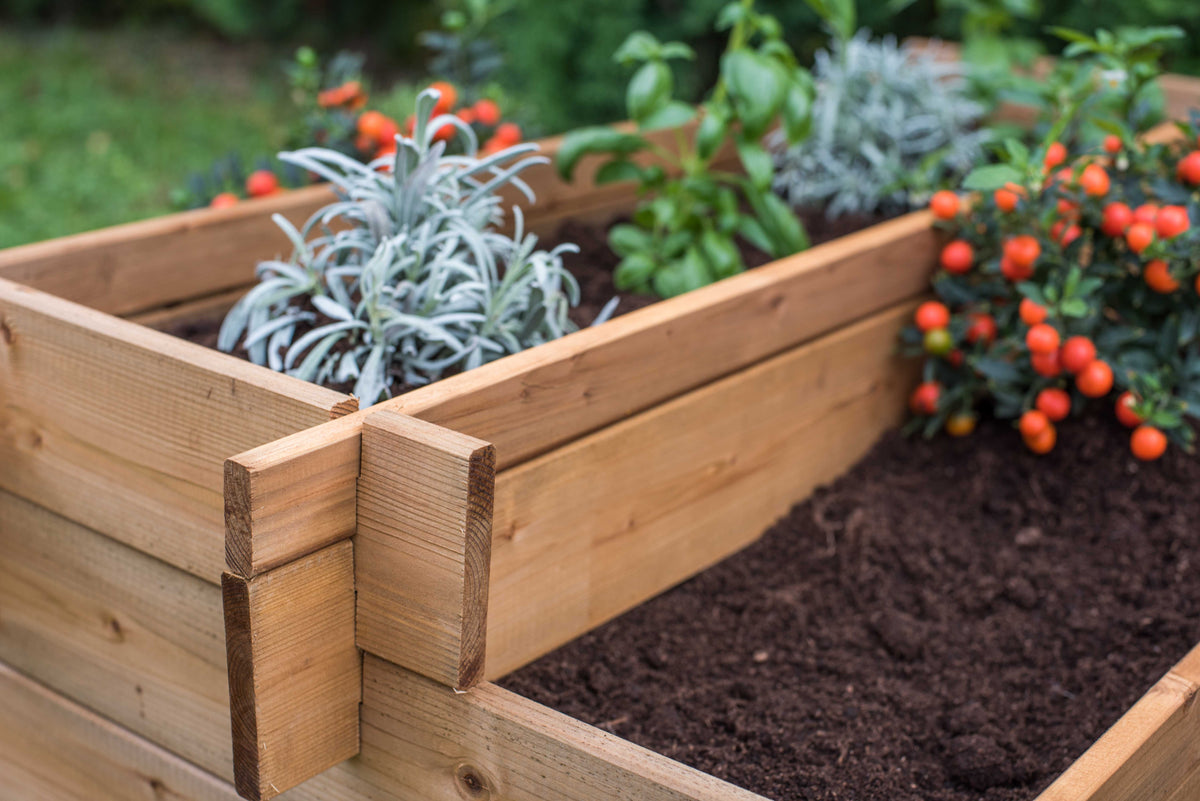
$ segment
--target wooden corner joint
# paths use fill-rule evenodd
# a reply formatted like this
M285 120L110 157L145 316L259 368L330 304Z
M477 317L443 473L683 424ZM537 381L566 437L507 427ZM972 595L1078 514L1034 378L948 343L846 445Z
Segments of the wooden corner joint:
M490 443L386 409L368 415L363 423L361 461L358 489L356 548L357 635L359 648L457 689L467 689L483 679L495 476L495 450Z
M236 789L242 797L256 801L271 798L359 753L359 708L362 690L362 658L355 644L354 558L352 541L344 540L270 571L249 578L226 572L222 578Z

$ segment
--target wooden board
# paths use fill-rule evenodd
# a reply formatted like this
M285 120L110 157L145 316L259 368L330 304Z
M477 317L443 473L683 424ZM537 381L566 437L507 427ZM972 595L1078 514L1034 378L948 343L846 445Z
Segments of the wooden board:
M229 702L220 588L0 490L0 660L62 694L215 774L232 779Z
M248 578L297 559L334 542L352 537L356 529L357 478L359 473L360 437L343 435L347 425L341 423L313 428L302 437L284 438L225 461L226 564L230 572Z
M6 281L0 281L0 486L215 583L224 569L223 462L228 456L312 426L356 408L356 402L349 397Z
M463 695L369 655L364 664L363 755L341 768L347 773L368 765L386 778L387 792L400 801L457 801L486 798L519 801L764 801L761 797L680 764L491 685L482 685ZM321 792L321 782L335 782L337 770L311 783L311 793Z
M251 283L258 260L289 256L291 244L270 219L272 213L280 213L298 225L335 196L325 187L313 187L259 200L244 202L227 209L190 211L0 251L0 276L112 314L127 315L207 295Z
M231 707L235 784L240 795L252 801L270 799L359 752L359 703L361 695L361 658L354 641L355 588L353 546L348 539L252 579L224 574L223 591Z
M136 798L157 801L239 801L232 787L174 755L53 692L0 663L0 796L18 801L128 801Z
M483 670L488 599L495 451L488 443L393 412L383 411L369 415L363 426L361 475L358 484L358 528L354 540L357 558L357 634L359 647L456 688L465 689L479 681Z
M937 241L927 214L920 213L887 223L684 296L667 301L412 392L314 430L299 433L234 458L239 464L271 463L277 471L307 474L322 470L330 487L341 486L359 476L359 462L355 448L365 417L380 408L399 411L494 443L500 468L511 467L531 457L853 321L924 292L936 259ZM293 493L298 514L315 521L335 505L331 498ZM312 524L331 532L349 524L346 514ZM310 545L299 535L293 545L281 545L278 553L299 556ZM335 451L343 456L336 464L326 456Z
M1196 702L1200 684L1200 646L1197 646L1163 678L1098 741L1039 797L1039 801L1183 801L1197 796L1179 795L1183 788L1196 786L1200 772L1200 715Z
M718 283L436 383L385 402L384 406L494 443L502 469L851 322L926 291L939 250L928 213L920 211Z
M486 677L499 677L698 572L756 539L773 521L820 484L830 481L861 458L884 430L899 423L905 415L904 397L915 381L916 365L893 356L897 333L910 318L915 304L906 303L608 428L497 476Z
M0 251L0 276L117 316L137 315L206 298L252 284L258 261L289 256L292 245L271 218L278 212L298 226L336 196L324 185L283 192L273 197L245 201L226 209L189 211ZM527 230L551 236L566 218L601 218L627 210L637 198L628 183L596 187L592 180L600 160L593 157L582 160L573 183L562 182L551 165L534 167L522 174L539 199L531 208L522 193L509 189L501 193L506 206L518 203L526 209ZM715 165L721 169L736 169L737 159L731 148L719 154ZM675 145L674 131L666 130L653 133L649 137L670 150ZM538 141L543 155L555 158L561 137Z

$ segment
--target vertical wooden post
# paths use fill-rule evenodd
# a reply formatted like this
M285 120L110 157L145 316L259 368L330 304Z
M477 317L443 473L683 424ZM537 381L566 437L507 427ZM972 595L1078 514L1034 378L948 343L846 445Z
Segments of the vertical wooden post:
M491 444L386 409L369 415L363 424L361 470L358 485L356 552L357 634L359 647L454 688L464 689L478 682L483 676L496 455Z
M354 562L352 542L345 540L252 579L226 573L223 582L236 789L245 798L258 801L273 797L359 752L359 706L361 699L361 657L354 644Z

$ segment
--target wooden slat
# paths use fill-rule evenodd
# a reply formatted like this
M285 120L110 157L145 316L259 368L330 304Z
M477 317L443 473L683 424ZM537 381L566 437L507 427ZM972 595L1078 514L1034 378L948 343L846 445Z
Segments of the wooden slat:
M190 211L0 251L0 276L112 314L132 314L251 283L257 261L288 255L292 246L270 219L271 213L281 213L298 225L335 196L325 187L312 187L260 200L248 201L228 209Z
M136 315L214 295L253 283L255 266L260 260L289 256L291 245L270 217L279 212L298 226L336 196L324 185L284 192L272 197L243 202L224 210L199 209L0 251L0 276L118 316ZM501 194L506 205L519 204L526 208L527 229L548 236L567 218L600 217L628 210L637 197L629 183L596 188L592 179L601 159L593 157L582 160L573 183L562 182L551 165L532 168L522 175L539 199L531 208L522 194L509 188ZM649 137L670 150L675 146L674 131L666 130L653 133ZM539 140L543 155L554 159L562 138ZM729 148L717 157L718 168L736 168L736 156Z
M51 691L4 665L0 665L0 796L18 801L128 801L135 799L171 801L239 801L232 787L176 756Z
M302 437L285 438L227 460L225 469L226 562L230 571L248 578L294 560L337 541L351 537L356 529L356 490L361 438L343 435L347 426L339 421L332 426L319 426Z
M1189 796L1179 796L1180 788L1195 784L1200 767L1200 713L1197 709L1196 699L1200 684L1200 649L1199 645L1169 672L1098 741L1039 797L1039 801L1170 801L1173 796L1181 801Z
M352 398L6 281L0 281L0 486L216 583L224 567L223 462L227 457L339 416L357 407Z
M482 677L487 613L495 452L486 442L384 410L367 417L362 434L362 470L358 485L357 576L357 626L359 646L458 689L470 687Z
M718 283L414 391L385 402L384 406L494 443L502 469L793 346L924 292L937 257L937 241L928 213L920 211Z
M240 794L251 801L270 799L359 752L359 704L361 696L361 659L354 642L354 557L352 543L347 540L249 580L225 573L223 591L231 707L235 784Z
M229 704L220 588L0 490L0 659L40 682L216 774L232 779Z
M884 430L901 422L905 413L904 396L915 380L915 364L894 356L897 332L910 319L914 303L906 303L608 428L497 476L486 678L501 676L690 576L758 538L764 529L816 486L832 480L861 457Z
M368 655L364 665L364 737L386 750L386 759L371 760L390 777L389 790L405 801L458 801L469 798L527 801L764 801L761 797L690 768L489 684L460 695L427 679Z

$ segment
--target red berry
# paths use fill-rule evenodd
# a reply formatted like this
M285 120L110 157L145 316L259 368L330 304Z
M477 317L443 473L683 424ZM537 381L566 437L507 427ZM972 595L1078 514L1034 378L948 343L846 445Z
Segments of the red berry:
M1177 165L1177 176L1180 181L1193 185L1200 185L1200 151L1193 151L1183 158Z
M274 174L268 170L256 170L249 175L246 181L246 191L252 197L263 197L274 193L279 187L278 180Z
M1001 257L1000 264L1001 273L1009 280L1015 283L1029 279L1034 273L1032 266L1023 266L1016 263L1006 255Z
M496 130L495 137L508 146L515 145L521 141L522 133L520 127L514 123L510 122L506 122L499 125Z
M1023 268L1032 268L1041 253L1041 246L1036 237L1029 235L1019 235L1006 241L1004 245L1004 255L1010 259L1016 266Z
M1110 154L1114 155L1120 152L1123 146L1123 142L1119 136L1112 134L1110 134L1105 137L1103 144L1104 150Z
M997 333L997 325L994 318L990 315L985 313L980 313L971 316L971 322L965 333L967 341L972 344L982 343L989 344L995 340Z
M1119 396L1115 405L1115 413L1119 422L1126 427L1133 428L1144 422L1142 417L1135 412L1132 407L1138 402L1133 393L1126 391Z
M1026 335L1026 344L1031 353L1049 353L1058 349L1060 342L1060 336L1057 330L1044 322L1031 327Z
M1151 224L1145 223L1134 223L1127 231L1125 237L1130 249L1139 254L1145 251L1152 243L1155 237L1155 231Z
M1168 444L1166 436L1161 430L1149 425L1140 425L1131 436L1131 451L1137 459L1145 461L1152 461L1161 457L1165 451Z
M1002 211L1007 212L1011 212L1015 210L1024 194L1024 190L1015 184L1010 183L1003 188L996 190L994 194L994 200L998 208Z
M1064 163L1067 158L1067 148L1060 142L1054 142L1050 144L1044 157L1044 166L1048 169L1052 169Z
M1046 377L1056 377L1062 373L1062 368L1060 360L1060 352L1057 350L1044 353L1033 352L1030 356L1031 365L1034 371L1040 375Z
M238 203L239 199L237 195L231 192L224 192L215 196L210 203L210 208L226 208L234 205Z
M1168 294L1179 288L1180 284L1170 273L1169 265L1164 260L1156 259L1149 262L1143 270L1143 278L1145 282L1155 293Z
M952 220L957 216L961 204L959 198L955 193L948 190L942 190L933 195L930 202L930 208L934 216L941 220Z
M1189 216L1186 207L1175 205L1164 206L1159 212L1155 224L1156 232L1161 238L1170 239L1187 231L1190 227Z
M1105 206L1101 225L1102 232L1111 237L1123 236L1134 221L1134 214L1128 205L1120 202L1113 202Z
M955 274L963 274L969 271L974 261L974 249L969 243L963 240L955 240L946 245L941 252L940 261L941 265L947 272Z
M1035 404L1036 408L1041 411L1052 421L1061 421L1069 415L1071 408L1071 402L1070 395L1064 390L1057 388L1048 388L1040 391L1036 397Z
M489 127L497 125L500 121L501 113L499 107L496 102L490 99L485 98L476 102L473 108L478 122Z
M1025 298L1020 302L1018 311L1022 321L1031 326L1036 325L1044 321L1048 314L1046 309L1029 298Z
M1107 194L1111 187L1111 180L1106 170L1099 165L1091 164L1084 169L1079 181L1086 195L1099 197Z
M1077 374L1075 379L1077 388L1084 396L1092 398L1099 398L1105 396L1111 391L1114 379L1112 369L1106 362L1095 359Z
M932 415L936 413L941 391L940 385L935 382L924 382L917 387L910 396L909 403L910 409L914 414L927 415Z
M1089 338L1082 336L1071 336L1063 343L1060 353L1060 361L1064 369L1073 374L1078 374L1096 359L1096 348Z
M1153 226L1157 219L1158 214L1160 210L1156 204L1150 203L1145 203L1133 210L1133 223L1145 223Z
M1018 426L1023 437L1028 438L1036 437L1050 425L1050 420L1044 412L1037 409L1027 410L1021 417Z
M944 304L936 301L926 301L917 308L914 317L917 327L923 332L946 327L950 321L950 312Z

